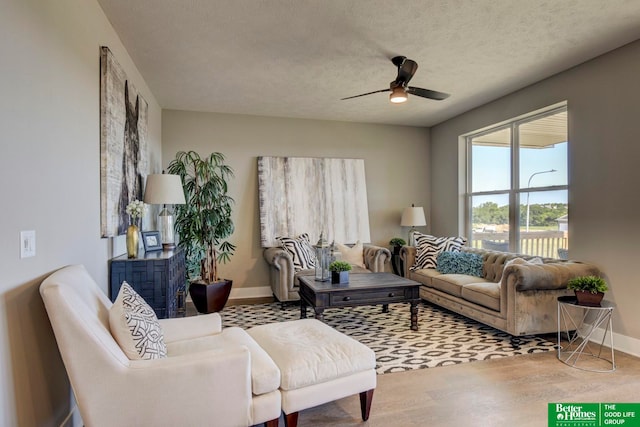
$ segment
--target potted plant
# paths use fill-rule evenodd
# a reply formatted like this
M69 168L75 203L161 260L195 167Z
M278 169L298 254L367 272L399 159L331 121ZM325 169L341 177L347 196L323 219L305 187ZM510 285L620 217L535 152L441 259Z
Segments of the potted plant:
M406 245L406 241L399 237L394 237L388 242L391 246L391 254L392 252L391 264L395 275L404 276L404 268L402 259L400 257L400 251L402 246Z
M234 225L231 218L233 200L228 194L228 179L233 177L233 171L225 162L224 154L215 152L204 158L194 151L176 153L176 158L168 165L168 173L180 175L185 195L186 204L175 206L176 216L175 228L179 236L179 246L185 250L187 273L190 282L189 292L198 312L209 313L222 310L227 301L232 285L232 280L220 279L218 275L218 262L227 262L235 250L235 246L226 240L234 231Z
M566 288L574 290L577 299L578 305L595 306L599 306L604 296L604 292L608 291L608 286L603 278L596 276L579 276L569 280Z
M345 284L349 283L349 271L352 269L351 264L345 261L334 261L329 265L329 269L331 272L331 284Z
M393 237L389 242L389 243L392 247L394 255L395 254L399 254L399 252L402 246L406 245L406 241L404 239L397 237Z

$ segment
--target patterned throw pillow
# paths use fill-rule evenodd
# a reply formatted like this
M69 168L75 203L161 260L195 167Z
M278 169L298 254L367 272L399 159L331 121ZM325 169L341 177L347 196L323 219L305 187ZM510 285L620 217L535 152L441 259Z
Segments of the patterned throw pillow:
M316 261L315 252L311 244L308 234L304 233L295 238L285 237L277 237L276 239L280 241L282 248L290 254L292 258L295 271L307 269L315 268Z
M483 260L481 255L473 253L444 251L437 256L437 271L438 271L444 274L462 274L480 277L483 277Z
M459 252L466 242L466 238L462 237L437 237L420 233L415 233L416 249L416 259L414 265L409 269L413 271L428 268L437 268L437 258L438 254L444 251L448 251Z
M167 356L167 351L162 330L156 315L154 311L134 289L126 281L123 282L118 295L109 313L109 321L112 334L125 354L131 359L159 359Z

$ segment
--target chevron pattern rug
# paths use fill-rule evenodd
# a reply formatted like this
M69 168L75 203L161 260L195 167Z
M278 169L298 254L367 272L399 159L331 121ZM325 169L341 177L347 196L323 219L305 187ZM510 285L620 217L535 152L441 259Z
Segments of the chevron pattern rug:
M520 337L519 348L515 349L508 334L428 303L422 303L419 307L419 331L410 331L409 304L390 304L388 313L382 313L381 306L365 306L325 310L324 319L327 324L359 341L374 350L377 362L376 371L380 374L435 367L554 350L555 343L538 336L530 336ZM300 307L292 304L282 309L279 303L265 304L227 306L221 313L224 327L237 326L244 329L263 324L300 319ZM307 317L313 317L312 309L308 309Z

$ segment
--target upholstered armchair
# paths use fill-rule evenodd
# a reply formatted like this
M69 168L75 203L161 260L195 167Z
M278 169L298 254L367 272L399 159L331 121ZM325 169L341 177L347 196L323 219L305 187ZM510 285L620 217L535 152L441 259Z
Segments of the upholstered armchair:
M82 265L74 265L57 271L42 282L40 290L76 399L81 416L86 426L133 426L152 425L157 426L198 425L245 426L264 423L268 426L277 426L281 410L280 371L268 355L244 330L237 328L221 328L221 318L217 313L183 318L159 320L166 345L166 356L150 360L129 358L110 330L110 311L114 305L99 288Z
M299 300L299 277L305 275L314 275L314 269L304 269L296 271L294 267L294 263L290 253L282 248L278 247L264 248L263 255L269 267L270 284L274 295L278 301L283 302ZM362 251L363 267L353 266L352 273L380 272L384 272L391 258L391 252L386 248L368 244L364 244Z

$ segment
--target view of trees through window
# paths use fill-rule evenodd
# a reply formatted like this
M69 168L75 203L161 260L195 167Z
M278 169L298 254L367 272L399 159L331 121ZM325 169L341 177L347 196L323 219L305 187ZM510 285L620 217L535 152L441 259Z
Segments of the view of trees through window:
M467 194L469 210L467 221L473 246L546 257L567 258L569 244L568 227L569 214L568 210L567 135L567 112L565 106L507 123L467 136L468 176Z

